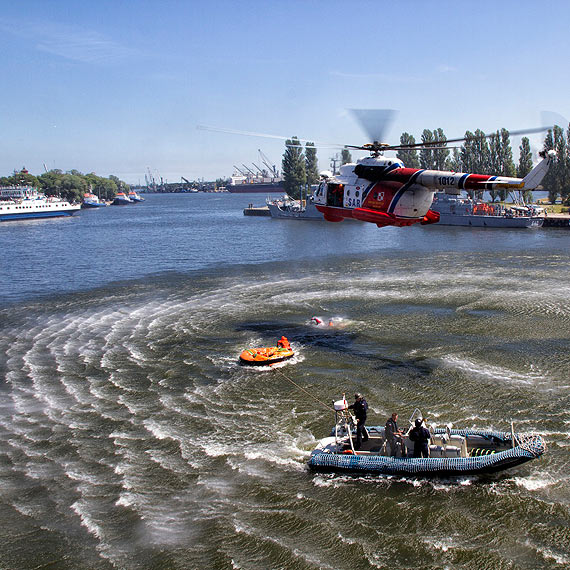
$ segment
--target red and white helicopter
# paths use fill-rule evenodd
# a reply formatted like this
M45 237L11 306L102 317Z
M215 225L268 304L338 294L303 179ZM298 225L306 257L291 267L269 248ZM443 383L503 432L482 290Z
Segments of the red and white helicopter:
M352 163L341 165L339 174L321 173L322 180L312 198L315 205L327 221L338 222L348 218L374 223L379 227L394 225L401 227L416 224L430 224L439 222L439 213L430 209L436 191L459 195L463 189L480 191L501 188L524 190L534 189L539 185L556 155L555 151L541 154L542 159L523 179L498 176L446 171L406 168L402 160L381 156L387 151L428 149L433 150L438 149L438 142L391 145L379 141L391 114L389 110L354 110L355 115L374 142L360 146L344 145L345 148L369 151L370 155ZM550 126L520 131L510 131L511 136L546 131ZM225 130L232 133L279 138L287 138L246 132ZM454 138L439 143L455 143L469 140L465 138ZM200 127L213 130L223 130L204 127Z

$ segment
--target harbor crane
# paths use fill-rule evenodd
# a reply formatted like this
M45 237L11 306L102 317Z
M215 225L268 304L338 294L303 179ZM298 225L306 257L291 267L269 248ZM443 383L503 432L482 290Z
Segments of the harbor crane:
M255 177L256 176L255 172L248 167L244 164L242 162L242 166L250 173L251 173L251 175Z
M234 168L240 175L241 173L241 175L246 177L247 175L246 173L242 171L242 170L235 165L234 164Z
M263 178L266 174L266 171L263 170L258 166L254 163L252 163L254 167L258 170Z
M262 151L261 149L258 149L259 154L263 164L268 168L271 175L276 178L279 176L279 173L275 166L270 160Z

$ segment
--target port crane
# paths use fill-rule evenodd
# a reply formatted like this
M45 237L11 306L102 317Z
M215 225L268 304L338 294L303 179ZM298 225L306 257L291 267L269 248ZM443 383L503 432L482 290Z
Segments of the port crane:
M258 149L259 154L262 162L268 169L272 177L277 178L279 177L279 173L275 166L270 160L262 151L261 149Z
M245 177L248 175L239 168L235 165L234 164L234 169L240 174Z

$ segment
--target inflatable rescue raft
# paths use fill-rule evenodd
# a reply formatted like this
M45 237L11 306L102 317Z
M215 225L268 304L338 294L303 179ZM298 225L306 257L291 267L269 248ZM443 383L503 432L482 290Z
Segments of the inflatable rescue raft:
M291 347L286 337L282 336L280 340L278 341L277 346L260 348L253 348L244 350L239 357L240 363L250 365L269 365L286 360L294 356L294 352Z

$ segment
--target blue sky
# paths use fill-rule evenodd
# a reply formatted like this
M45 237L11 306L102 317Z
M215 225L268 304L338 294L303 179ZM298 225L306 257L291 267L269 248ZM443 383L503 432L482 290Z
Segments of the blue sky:
M396 143L404 130L419 138L424 128L443 128L449 139L479 128L488 132L504 127L513 130L541 125L540 111L549 110L570 117L570 4L566 1L366 1L153 1L2 1L0 15L0 72L3 79L0 95L0 176L25 166L34 174L41 174L45 167L115 175L131 183L143 181L146 170L171 182L201 178L209 180L232 174L233 165L259 163L258 148L280 166L284 147L281 141L197 130L197 124L349 144L368 142L365 134L346 111L350 108L390 108L399 110L387 140ZM333 149L318 150L320 169L328 168Z

